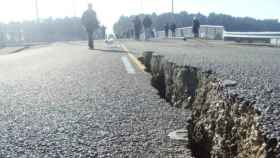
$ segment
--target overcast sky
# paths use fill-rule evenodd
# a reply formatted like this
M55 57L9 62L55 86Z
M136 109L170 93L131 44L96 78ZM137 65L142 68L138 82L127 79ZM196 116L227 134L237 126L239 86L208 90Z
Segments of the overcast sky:
M171 0L38 0L39 6L39 13L41 18L73 16L81 16L82 12L87 8L87 3L89 2L93 3L93 6L101 23L110 28L118 19L122 15L129 15L141 13L150 13L154 12L158 13L169 12L171 11ZM260 19L280 19L280 0L174 0L175 12L186 11L192 13L197 13L199 12L207 15L212 12L229 14L235 16L248 16ZM30 20L35 19L35 0L0 0L0 21L3 22Z

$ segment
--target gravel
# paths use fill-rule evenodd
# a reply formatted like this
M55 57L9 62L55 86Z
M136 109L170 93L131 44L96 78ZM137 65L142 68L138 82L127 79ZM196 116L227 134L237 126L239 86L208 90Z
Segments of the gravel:
M168 133L178 129L186 129L190 111L180 110L172 107L157 95L157 91L149 85L150 79L148 74L138 72L134 75L128 75L121 62L121 56L126 55L117 48L112 51L107 47L97 42L98 51L91 51L87 49L84 43L57 44L47 47L29 50L19 53L0 57L0 157L109 157L119 158L150 157L191 157L190 151L186 148L187 142L168 139Z
M280 61L279 63L280 55L280 49L276 48L257 46L252 46L240 45L233 43L219 41L189 40L186 42L175 40L158 40L147 42L137 42L130 40L122 41L135 55L140 56L143 51L154 51L159 54L163 55L168 59L180 65L188 65L197 67L207 71L210 70L216 73L217 77L223 81L233 81L235 86L231 88L232 93L236 93L241 97L256 103L253 107L262 113L262 117L260 120L264 134L267 138L271 139L276 138L280 143L280 94Z

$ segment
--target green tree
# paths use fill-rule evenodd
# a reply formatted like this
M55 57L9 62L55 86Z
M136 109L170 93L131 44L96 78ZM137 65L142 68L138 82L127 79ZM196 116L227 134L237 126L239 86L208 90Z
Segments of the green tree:
M165 13L158 15L154 13L152 15L148 15L151 17L153 25L157 30L164 30L164 25L167 23L172 24L170 23L175 23L177 27L185 27L192 26L192 20L195 15L199 20L202 25L220 25L224 26L226 31L241 31L239 32L246 31L280 31L280 24L277 19L270 19L260 20L248 17L234 17L229 15L223 14L210 13L208 16L199 13L197 14L191 14L186 11L174 14L170 13ZM115 34L121 35L128 31L132 27L129 24L134 21L135 15L127 17L128 16L122 16L119 20L114 26L114 30ZM143 19L146 15L140 13L139 18Z

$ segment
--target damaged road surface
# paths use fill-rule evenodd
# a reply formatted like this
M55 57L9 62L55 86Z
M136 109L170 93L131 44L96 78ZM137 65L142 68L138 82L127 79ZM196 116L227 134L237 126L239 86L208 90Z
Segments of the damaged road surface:
M60 43L41 48L26 50L16 54L0 56L0 153L0 157L77 157L116 158L157 157L191 157L191 151L187 148L188 140L171 140L167 134L179 129L187 129L187 123L191 115L190 111L174 108L157 94L157 90L150 85L150 75L142 72L133 64L122 49L117 46L104 46L100 41L96 43L97 50L88 50L85 43Z
M159 41L142 42L122 41L132 53L138 56L146 66L146 70L151 73L152 77L151 81L152 85L158 89L160 96L164 98L173 106L178 108L193 111L188 129L189 139L194 156L201 158L215 157L224 158L280 158L280 77L280 66L279 62L280 56L279 49L275 48L244 46L240 46L229 43L212 41L190 40L186 42L179 41L157 40ZM139 52L144 52L142 57Z

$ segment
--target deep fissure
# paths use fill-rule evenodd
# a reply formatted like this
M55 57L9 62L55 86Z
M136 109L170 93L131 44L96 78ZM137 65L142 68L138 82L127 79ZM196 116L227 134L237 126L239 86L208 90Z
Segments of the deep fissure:
M173 106L184 109L186 108L192 110L192 116L188 126L189 134L189 146L193 153L193 156L200 158L217 157L231 158L236 157L253 157L267 157L267 153L263 147L267 145L257 125L256 121L260 115L252 106L255 102L250 102L238 97L238 95L230 95L226 93L226 86L210 71L203 71L199 68L188 66L179 66L174 62L166 60L163 56L154 54L153 52L144 52L143 57L141 57L141 61L145 64L147 70L152 76L151 84L159 91L159 95L164 98Z

